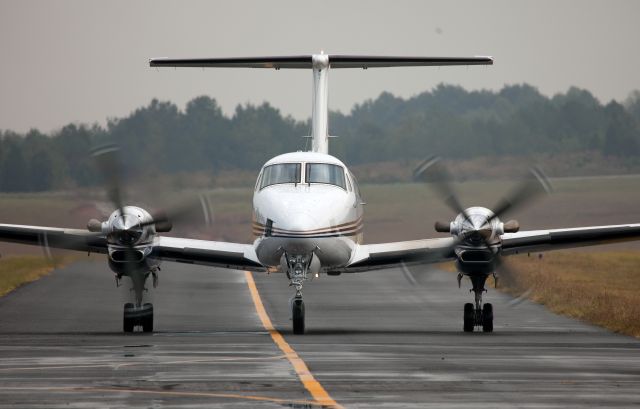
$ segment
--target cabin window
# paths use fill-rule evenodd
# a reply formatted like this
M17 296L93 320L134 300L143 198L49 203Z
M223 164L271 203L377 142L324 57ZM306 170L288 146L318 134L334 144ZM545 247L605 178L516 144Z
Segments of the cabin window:
M341 166L332 164L312 163L308 163L306 166L306 183L319 183L335 185L340 187L346 190L346 186L344 170Z
M260 181L260 187L261 189L268 186L276 184L293 183L300 183L301 179L301 163L283 163L281 164L277 164L266 166L262 173L262 177Z

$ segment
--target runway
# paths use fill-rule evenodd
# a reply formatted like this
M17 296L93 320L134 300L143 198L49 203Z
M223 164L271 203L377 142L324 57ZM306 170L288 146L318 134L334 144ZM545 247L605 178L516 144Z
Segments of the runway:
M490 289L485 300L495 304L495 333L462 333L462 305L471 300L467 282L458 290L454 273L436 272L406 276L400 269L315 279L305 286L307 335L291 335L288 305L292 292L284 275L253 274L259 297L275 330L269 332L258 313L244 272L164 263L158 288L149 290L155 310L155 334L122 334L122 307L129 287L116 288L113 276L104 263L84 262L59 270L0 299L0 408L64 407L137 408L175 407L194 408L310 408L322 406L302 381L314 379L339 406L347 408L533 408L634 407L640 406L640 341L546 312L545 308L529 302L514 303L512 298ZM290 352L273 341L279 333Z

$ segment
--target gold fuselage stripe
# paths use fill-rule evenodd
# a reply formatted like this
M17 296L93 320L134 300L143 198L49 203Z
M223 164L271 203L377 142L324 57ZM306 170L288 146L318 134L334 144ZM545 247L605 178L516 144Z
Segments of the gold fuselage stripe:
M309 230L292 230L280 229L276 227L272 227L271 231L275 233L288 234L318 234L338 232L345 231L358 227L362 227L362 218L351 222L329 227L317 229ZM259 231L264 231L266 227L265 225L254 221L253 226L254 231L261 230Z

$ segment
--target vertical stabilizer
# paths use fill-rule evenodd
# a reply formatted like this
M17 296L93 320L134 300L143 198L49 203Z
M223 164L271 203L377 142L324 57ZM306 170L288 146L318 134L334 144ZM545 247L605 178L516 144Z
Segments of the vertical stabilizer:
M328 55L322 54L312 56L313 85L312 96L312 152L328 153L328 83L329 61Z

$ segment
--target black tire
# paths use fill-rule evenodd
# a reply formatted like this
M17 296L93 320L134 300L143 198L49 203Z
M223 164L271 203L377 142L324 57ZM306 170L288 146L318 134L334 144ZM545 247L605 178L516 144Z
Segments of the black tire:
M123 322L123 332L128 333L133 332L134 326L134 322L133 318L129 316L129 311L135 307L132 303L127 303L124 305Z
M292 311L293 333L296 334L304 334L305 330L305 308L304 303L302 299L294 299L292 306Z
M492 304L488 303L487 303L483 305L482 318L482 322L483 332L493 332L493 311Z
M464 306L464 324L463 326L464 332L472 332L474 331L475 321L475 314L474 307L472 303L466 303Z
M152 332L153 330L154 318L153 305L150 303L145 303L143 307L145 314L142 319L142 324L143 332Z

